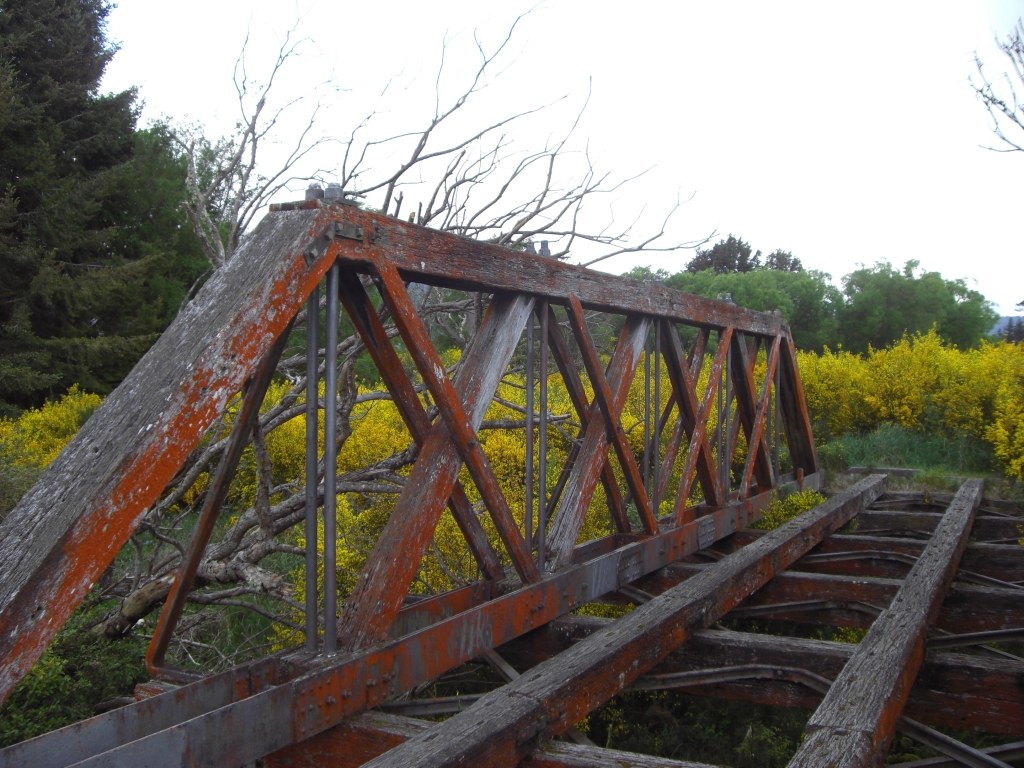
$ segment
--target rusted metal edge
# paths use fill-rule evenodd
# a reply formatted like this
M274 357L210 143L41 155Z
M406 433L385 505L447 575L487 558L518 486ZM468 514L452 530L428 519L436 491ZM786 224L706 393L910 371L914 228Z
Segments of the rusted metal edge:
M148 507L152 505L200 439L301 307L304 300L325 272L338 249L321 234L330 229L328 211L303 211L267 216L245 242L230 263L217 272L80 430L0 526L0 702L23 677L125 542Z
M0 768L16 768L28 764L52 768L82 760L82 765L178 765L186 749L195 765L219 765L225 762L245 763L316 734L357 713L454 667L667 564L698 550L697 521L606 553L601 552L585 563L566 568L542 581L476 606L407 636L354 655L336 657L332 666L318 669L245 698L234 680L245 680L244 667L44 735L0 751ZM716 538L721 538L759 519L772 495L767 493L704 516L713 521ZM291 663L310 663L300 653ZM166 762L151 763L155 756L166 754ZM466 587L465 602L474 602Z
M511 683L488 694L469 709L444 722L428 737L416 737L366 765L370 768L425 766L514 766L546 740L564 731L663 659L685 639L690 628L709 625L847 521L883 491L887 478L873 475L715 564L700 574L634 610L606 632L595 634ZM693 531L694 523L683 527Z
M346 205L325 204L320 201L311 201L317 204L304 207L323 211L340 226L363 228L365 241L342 239L342 258L358 262L367 267L373 259L385 258L399 270L405 280L468 290L491 292L500 291L521 292L526 286L532 295L564 306L574 293L585 308L620 314L640 314L663 317L691 325L713 328L734 327L740 331L761 336L791 335L788 324L778 315L750 310L736 305L684 293L660 284L620 277L516 250L460 237Z
M984 480L972 480L963 486L891 603L874 623L808 723L807 737L791 762L791 766L818 766L838 759L840 764L853 767L875 765L890 745L905 702L923 659L927 629L937 614L966 546L972 523L983 492Z

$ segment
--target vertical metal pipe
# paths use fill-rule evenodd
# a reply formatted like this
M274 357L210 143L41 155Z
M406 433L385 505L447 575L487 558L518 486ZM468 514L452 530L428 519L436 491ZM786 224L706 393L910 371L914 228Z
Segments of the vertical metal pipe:
M654 407L655 421L653 426L654 432L653 443L654 447L653 454L653 483L650 495L655 516L657 518L660 499L657 497L661 460L661 389L660 385L661 367L660 343L661 335L661 320L655 322L654 361Z
M732 445L730 439L730 418L732 398L731 364L732 354L731 343L727 353L727 358L725 374L725 413L723 439L725 446L725 451L723 463L723 500L728 503L731 475Z
M337 651L337 638L336 531L337 423L338 364L339 266L335 263L327 272L327 300L325 344L325 365L324 468L324 501L323 505L324 523L324 653L330 655Z
M780 430L779 417L780 413L779 404L779 387L781 379L781 359L776 364L774 379L774 416L773 420L774 432L774 447L773 451L774 469L776 481L780 473ZM781 339L776 338L776 344L781 343Z
M644 353L644 388L643 449L641 470L646 493L650 499L650 462L651 444L650 415L651 411L650 394L651 375L650 358L650 336L645 340Z
M722 437L722 425L724 414L722 406L723 400L723 382L721 377L717 389L717 406L716 435L715 440L718 465L718 479L719 487L722 487L722 473L723 457L724 453ZM717 344L722 344L722 339L721 332L719 332Z
M307 301L306 341L306 438L305 539L305 646L307 651L313 652L317 651L318 637L317 548L318 536L317 523L318 493L317 471L318 463L318 423L319 417L318 394L318 336L319 286L315 286Z
M534 343L535 327L532 313L527 321L526 344L526 375L525 379L526 395L526 442L525 513L524 518L525 532L525 539L528 551L532 551L532 526L533 512L534 472L533 468L534 454L533 440L534 436Z
M539 419L539 442L538 471L539 479L537 514L538 567L543 572L545 563L546 506L547 502L547 459L546 455L547 445L547 379L549 315L548 303L544 301L540 303L541 321L540 326Z

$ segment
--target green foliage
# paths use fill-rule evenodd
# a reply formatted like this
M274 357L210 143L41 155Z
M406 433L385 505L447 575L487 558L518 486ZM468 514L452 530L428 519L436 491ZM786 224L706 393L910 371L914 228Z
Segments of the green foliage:
M792 493L782 498L774 499L769 505L763 517L748 527L763 530L774 530L805 512L824 502L826 498L816 491L809 489L802 492Z
M977 347L998 318L991 306L979 292L968 288L965 279L946 280L937 272L918 271L919 261L911 260L906 263L902 271L895 270L890 263L882 261L870 268L864 267L842 278L846 300L839 310L837 316L843 346L853 352L866 352L869 347L882 348L898 340L905 334L926 333L935 325L941 338L963 349Z
M717 274L742 273L753 271L761 266L761 252L751 255L751 246L741 239L729 234L727 238L720 241L711 248L706 250L698 250L686 267L686 272L695 273L711 270ZM793 255L787 254L791 261Z
M586 730L590 738L601 746L682 760L733 766L737 768L773 768L785 766L802 740L804 727L809 713L802 710L771 707L732 701L711 699L670 692L631 692L614 698L590 715L580 727Z
M122 639L112 640L92 631L89 627L97 612L96 607L83 606L69 620L32 669L11 693L0 709L0 748L85 719L116 703L115 699L132 696L135 685L148 678L143 661L147 643L142 638L129 636Z
M90 391L107 392L115 386L173 317L191 284L206 269L196 244L182 225L183 165L173 156L164 130L135 131L137 111L135 90L99 96L99 82L115 50L105 39L105 22L111 6L102 0L21 0L5 3L0 18L0 414L38 405L77 381Z
M818 446L819 459L825 468L832 471L840 471L850 466L878 466L928 469L951 474L982 474L992 470L994 462L992 447L971 436L949 437L937 434L924 434L901 425L885 423L869 433L845 435Z
M827 346L834 347L838 341L837 311L842 304L842 296L838 289L830 283L830 276L822 272L812 271L789 272L765 268L741 273L735 272L719 274L711 269L696 273L680 272L668 278L665 284L676 289L710 298L731 294L732 300L738 305L765 312L780 311L791 327L796 345L801 349L820 351Z

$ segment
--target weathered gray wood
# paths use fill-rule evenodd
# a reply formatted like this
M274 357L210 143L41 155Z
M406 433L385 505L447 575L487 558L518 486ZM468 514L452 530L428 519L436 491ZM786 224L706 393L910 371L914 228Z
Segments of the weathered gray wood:
M883 490L886 478L874 475L820 505L630 613L609 630L594 635L500 689L484 696L476 704L442 724L430 737L417 737L367 765L377 768L417 766L513 766L541 742L565 730L667 656L684 641L692 628L709 626L740 601L852 517Z
M656 283L615 276L552 259L452 235L346 205L333 205L315 201L306 206L330 210L336 221L364 228L372 245L351 241L342 242L341 257L357 263L368 263L371 257L385 255L407 281L478 291L530 291L538 298L542 297L564 305L570 295L576 295L585 308L621 314L659 315L692 325L720 328L731 326L742 332L774 337L781 330L788 335L791 329L780 315L760 312L678 291Z
M866 510L859 515L855 522L856 532L863 535L878 531L887 532L891 535L900 535L894 532L911 531L931 534L944 516L940 513L911 511ZM1013 542L1024 538L1024 521L1014 519L1009 517L983 516L979 514L975 520L971 535L973 540L977 542L1003 541Z
M926 657L908 699L905 714L928 725L1007 735L1024 733L1024 689L1019 682L1024 674L1024 660L931 652ZM801 668L828 680L836 678L857 648L854 644L718 630L694 631L685 643L649 671L651 676L696 672L702 670L756 665L781 669ZM501 655L523 673L588 637L614 627L614 620L583 616L562 617L499 648ZM757 679L685 687L685 693L747 701L768 705L815 709L822 700L821 694L804 686L783 680Z
M328 225L326 211L300 211L267 215L227 265L214 275L42 475L0 527L0 701L29 668L129 536L145 509L153 503L198 441L301 306L303 300L323 274L334 251L324 240L308 267L303 254Z
M923 659L926 633L937 613L965 549L977 507L982 497L984 482L974 479L963 486L891 604L876 620L806 726L807 737L790 764L793 768L831 766L858 766L881 765L892 739L903 708Z
M264 760L264 768L316 768L327 765L337 768L356 768L366 761L411 738L429 734L435 724L421 720L378 712L369 712L306 741L268 756ZM562 742L554 742L535 752L527 765L539 768L714 768L707 765Z

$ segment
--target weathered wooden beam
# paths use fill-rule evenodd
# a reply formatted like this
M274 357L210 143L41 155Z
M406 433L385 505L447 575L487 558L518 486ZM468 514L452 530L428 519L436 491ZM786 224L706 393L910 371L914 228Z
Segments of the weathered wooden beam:
M899 532L917 532L931 534L936 528L942 517L941 513L914 511L882 510L864 510L856 520L856 533L863 535L872 534L876 532L888 532L892 535L899 535ZM1008 517L984 516L979 514L976 518L972 531L972 540L979 543L990 542L1014 543L1018 540L1024 539L1024 520Z
M301 307L305 299L333 261L338 246L321 237L331 216L328 211L306 210L268 215L254 230L228 264L217 271L45 471L0 526L0 702L27 671L129 537L145 510L154 502L211 425Z
M809 572L857 575L886 578L902 578L925 548L927 541L903 538L848 534L830 536L798 563L794 565L794 569ZM1007 583L1024 582L1024 547L1015 544L1003 545L970 543L967 547L960 564L962 581L970 581L965 572L975 573ZM763 536L763 531L746 530L736 533L720 545L723 551L743 546ZM890 555L896 555L896 559L885 559Z
M758 618L831 626L868 628L881 610L888 606L901 584L901 580L803 572L789 570L778 574L730 614L748 616L744 611L756 608ZM1024 593L1020 589L954 584L948 591L935 621L935 628L954 634L1024 628ZM710 566L678 563L670 565L634 582L633 586L652 595L660 594ZM878 609L873 612L842 607L844 603L858 603ZM815 609L807 604L815 601L830 602L836 607Z
M695 631L686 642L649 671L651 677L723 668L759 666L781 671L778 677L674 686L677 690L694 695L749 701L766 705L815 709L822 700L821 694L805 686L784 680L783 673L789 669L803 669L831 681L838 675L858 647L852 644L719 630ZM905 714L928 725L1012 736L1024 732L1024 690L1019 681L1024 673L1024 661L953 653L928 653L908 699ZM614 628L614 620L583 616L564 617L500 647L500 655L524 674L528 670L569 649L584 638Z
M983 490L983 480L974 480L964 484L931 539L890 605L874 623L808 723L806 729L807 737L789 765L795 768L827 765L840 766L858 766L881 765L893 737L905 703L923 659L926 634L937 613L967 544L968 537Z
M871 476L708 569L702 574L657 597L620 620L613 629L591 637L502 688L487 695L469 709L447 720L429 738L417 737L369 764L376 767L417 765L430 766L480 765L513 766L545 740L564 731L663 659L686 638L691 629L710 626L735 605L805 553L813 545L845 523L884 489L885 476Z
M333 768L355 768L413 737L428 734L435 724L421 720L378 712L369 712L306 741L267 756L263 763L266 768L318 768L329 765ZM534 753L528 763L530 767L553 768L714 768L708 765L624 752L616 750L554 741Z
M145 765L156 768L155 755L177 768L181 753L188 754L193 766L244 764L308 738L439 675L635 579L699 549L699 522L695 521L684 526L664 528L658 535L637 541L617 535L578 549L582 562L559 571L540 581L488 600L462 592L462 606L435 605L431 615L452 617L355 654L341 653L326 665L302 652L278 657L273 680L253 677L264 661L182 688L0 751L0 768L18 768L27 763L42 768L61 768L74 762L80 768ZM715 537L726 536L759 518L772 497L767 494L709 513L701 522L710 523Z

